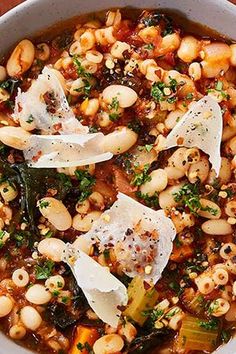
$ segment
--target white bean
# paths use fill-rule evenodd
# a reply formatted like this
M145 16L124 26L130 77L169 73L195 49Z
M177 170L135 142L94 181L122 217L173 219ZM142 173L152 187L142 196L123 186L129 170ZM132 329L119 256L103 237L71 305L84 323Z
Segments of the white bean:
M52 296L51 294L43 285L39 284L34 284L34 285L30 287L27 291L25 295L25 298L30 302L36 305L42 305L47 303L51 300Z
M106 135L103 140L103 145L104 151L113 153L114 155L121 154L127 151L128 150L136 143L138 136L135 132L130 129L126 127L121 126L114 130L113 132Z
M65 248L65 243L61 240L56 238L50 237L52 238L46 238L39 242L38 247L38 249L39 253L52 260L55 262L61 262L63 254L63 252Z
M196 183L199 178L202 183L206 181L210 170L208 159L204 157L201 157L199 161L195 163L190 165L190 167L188 171L188 178L190 183Z
M180 184L173 186L169 187L165 190L160 193L159 196L159 204L162 209L169 209L178 205L174 198L174 195L179 192L182 187L183 187L184 183L180 183Z
M231 55L231 50L229 46L225 43L219 42L213 42L215 43L211 43L205 46L203 50L204 52L204 58L202 58L208 62L217 62L226 61L230 59Z
M177 110L172 111L168 114L166 119L165 120L165 125L168 130L172 130L185 113L181 110L179 109L175 109Z
M13 308L13 301L7 296L4 295L0 296L0 318L7 316L12 310Z
M202 76L208 78L213 78L217 76L222 72L226 72L229 68L229 64L228 61L219 62L208 62L204 60L200 63L202 68Z
M213 235L225 235L233 233L231 232L233 231L231 226L226 220L222 219L217 219L219 220L209 220L203 223L202 225L202 229L206 234Z
M5 81L7 77L7 72L5 68L5 67L0 65L0 82Z
M82 236L76 237L78 238L74 241L73 246L76 249L78 249L89 255L92 248L92 244L91 240L89 240L82 235Z
M78 214L74 216L72 225L74 229L75 229L82 232L86 232L90 230L94 221L98 219L100 217L101 213L100 211L93 211L83 216L80 214Z
M200 44L198 40L195 37L191 36L186 36L182 38L180 46L177 52L178 57L185 62L190 63L199 56L199 49L200 48L199 44Z
M4 144L11 147L19 150L23 150L27 148L31 134L27 132L23 129L20 127L6 126L0 128L0 141Z
M219 177L221 185L222 184L226 184L230 181L231 177L231 166L230 162L226 157L222 157L221 160L221 167L219 173Z
M70 228L72 224L72 219L70 214L67 209L62 202L52 197L45 197L38 201L37 206L39 206L39 209L41 213L57 230L64 231Z
M8 59L6 67L8 75L12 77L18 77L20 76L30 68L33 63L34 58L35 54L35 50L34 46L32 42L26 39L24 39L16 46L9 59Z
M186 158L186 154L188 150L187 148L182 147L180 148L179 148L172 154L168 160L168 166L171 166L183 171L184 172L183 176L184 175L189 166L187 161Z
M200 201L200 203L202 207L202 209L199 209L197 212L199 216L209 219L219 219L221 216L221 210L219 206L215 203L207 199L201 198Z
M156 192L160 192L164 190L166 188L168 181L168 179L166 171L163 169L159 169L152 171L149 175L151 178L151 180L144 183L140 188L141 193L146 194L147 194L150 196L154 195Z
M113 99L117 99L121 108L126 108L132 106L136 101L138 97L137 93L131 88L127 86L121 85L110 85L104 89L102 95L104 100L107 104L111 104Z
M39 313L34 307L30 306L26 306L21 309L20 314L21 320L25 327L33 331L37 330L40 326L42 322L42 319Z
M29 276L28 272L23 269L18 269L13 272L12 279L15 285L19 287L25 287L29 282Z
M236 66L236 44L232 44L230 47L231 51L230 61L232 66Z
M172 166L168 166L164 169L167 175L168 179L169 180L177 180L183 177L184 175L185 177L185 173L184 171Z
M93 348L94 354L113 354L117 353L121 351L124 345L124 341L123 341L122 337L117 334L107 334L98 339L94 344Z

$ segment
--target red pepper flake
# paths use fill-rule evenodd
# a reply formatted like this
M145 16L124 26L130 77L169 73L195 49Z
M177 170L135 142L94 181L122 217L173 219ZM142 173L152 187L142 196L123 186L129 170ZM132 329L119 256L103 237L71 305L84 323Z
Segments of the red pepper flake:
M42 151L40 150L39 150L36 155L32 157L32 161L37 162L42 155Z
M145 290L149 290L151 287L151 285L145 281L143 281L143 285Z
M177 145L182 145L184 141L184 138L182 137L178 137L177 141Z
M53 128L57 131L58 131L62 128L62 124L61 123L57 123L53 125Z

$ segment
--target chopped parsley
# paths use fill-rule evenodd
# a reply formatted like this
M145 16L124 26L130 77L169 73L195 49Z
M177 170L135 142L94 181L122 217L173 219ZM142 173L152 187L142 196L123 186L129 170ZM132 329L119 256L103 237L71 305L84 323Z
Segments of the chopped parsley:
M78 76L82 78L83 80L84 86L77 89L75 89L75 91L84 93L85 97L89 97L92 87L93 86L91 81L92 75L93 74L88 73L81 63L77 56L74 56L73 59L74 64L76 67L77 72Z
M56 177L61 183L62 181L63 187L68 193L71 190L72 186L71 178L67 175L64 173L57 173Z
M113 97L112 100L111 104L109 105L110 109L113 109L117 111L119 108L119 102L117 97Z
M140 186L144 184L146 182L151 180L151 176L148 175L148 171L150 166L150 164L146 164L141 172L135 173L133 179L131 180L131 184L135 186Z
M78 181L80 182L79 185L80 196L79 197L78 202L81 202L88 198L88 197L92 192L92 185L93 187L96 181L95 177L92 176L88 171L84 170L76 170L75 173L75 175Z
M145 44L144 49L148 50L152 50L156 47L151 43L150 43L146 45Z
M140 192L142 191L137 191L136 194L137 197L139 198L149 207L157 209L159 206L159 200L157 192L155 192L155 194L151 196L150 197L147 193L145 194Z
M73 59L73 61L76 67L77 73L79 77L91 78L92 75L90 73L86 72L85 68L82 65L80 61L77 56L74 56Z
M147 144L143 146L139 146L137 147L139 151L145 151L145 149L148 153L149 152L152 150L153 146L153 144Z
M206 211L210 212L213 216L217 214L217 209L211 208L207 206L208 207L203 207L200 202L200 197L199 186L196 182L195 184L187 183L176 193L174 193L174 200L179 203L189 208L189 209L193 214L198 215L198 210Z
M141 130L142 125L140 121L136 119L133 119L135 120L129 122L127 125L128 128L132 130L136 133L139 134Z
M31 123L34 121L33 115L31 114L30 114L27 120L25 121L30 124Z
M176 94L178 85L176 80L170 77L169 79L170 79L169 85L167 85L163 82L158 82L153 84L151 90L151 95L154 99L155 101L159 102L163 101L167 101L169 103L174 103L177 99L177 98Z
M118 120L119 118L119 114L117 113L110 113L109 115L109 119L114 122Z
M53 261L49 260L47 260L40 265L36 265L35 270L35 275L37 280L44 280L49 278L52 274L55 265Z
M152 313L151 311L150 317L152 321L153 322L157 321L159 319L164 315L164 311L160 309L156 308L158 309L153 309Z
M83 344L79 342L77 345L77 349L81 352L84 350L86 350L88 354L94 354L94 352L92 348L88 342L86 342Z
M0 88L7 90L10 94L11 96L12 94L16 89L19 86L20 82L18 79L10 78L0 83Z
M49 206L49 202L47 201L42 200L40 201L39 202L39 206L41 209L46 208Z
M19 248L23 246L27 246L29 239L31 235L30 232L26 231L16 231L18 232L14 233L12 238L14 239L16 246L17 247Z
M230 97L229 94L226 93L223 88L223 82L221 80L217 80L215 83L215 87L214 89L221 94L221 95L224 100L229 100ZM212 89L208 89L207 92L214 92L214 90Z
M214 330L218 329L219 325L219 321L216 319L212 319L207 321L203 320L199 320L198 322L199 326L205 329L210 330Z
M223 343L227 343L230 339L231 338L231 334L229 330L222 330L221 335L221 339Z

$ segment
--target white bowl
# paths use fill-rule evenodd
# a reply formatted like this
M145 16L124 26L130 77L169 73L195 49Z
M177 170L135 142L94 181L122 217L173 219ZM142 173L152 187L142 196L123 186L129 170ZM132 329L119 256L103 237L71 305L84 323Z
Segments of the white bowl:
M35 0L28 0L0 17L0 51L1 56L19 40L28 37L32 37L35 33L52 25L60 21L68 19L80 14L92 12L113 7L121 7L130 6L140 8L154 8L171 9L178 11L189 19L207 26L231 38L236 39L235 23L236 17L236 6L225 0L129 0ZM28 354L33 352L19 346L0 333L0 354ZM227 344L218 349L214 354L236 354L236 339L233 339Z

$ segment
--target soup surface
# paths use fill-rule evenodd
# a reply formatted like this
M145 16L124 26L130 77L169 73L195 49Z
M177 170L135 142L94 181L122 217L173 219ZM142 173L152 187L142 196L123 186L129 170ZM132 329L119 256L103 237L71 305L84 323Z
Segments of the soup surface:
M126 11L113 10L101 15L87 16L58 32L53 30L35 40L23 39L12 51L0 67L0 304L1 330L19 344L39 353L77 354L160 353L210 353L233 337L236 321L236 186L235 182L236 122L236 44L208 35L190 34L170 17L156 10L137 12L127 15Z

